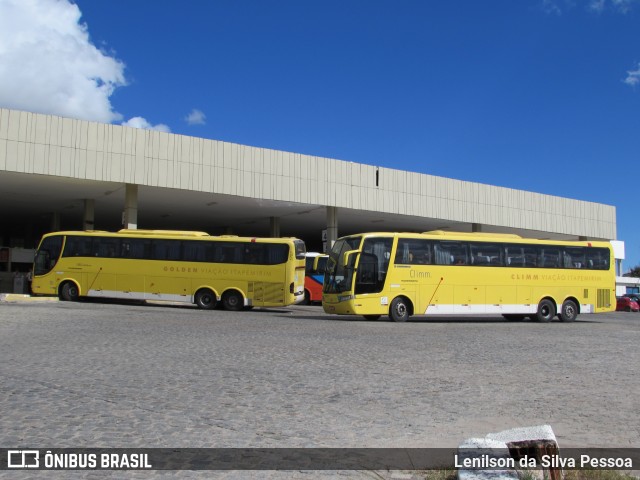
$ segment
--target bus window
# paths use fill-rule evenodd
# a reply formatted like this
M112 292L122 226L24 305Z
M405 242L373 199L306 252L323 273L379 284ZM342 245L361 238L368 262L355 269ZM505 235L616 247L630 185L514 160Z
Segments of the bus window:
M293 243L294 243L295 251L295 258L299 260L303 259L305 258L306 250L306 246L304 242L304 241L296 239Z
M92 244L93 239L91 237L81 236L67 236L64 249L62 255L64 257L89 257L96 256L93 249Z
M328 257L328 256L323 255L318 258L316 271L317 273L322 275L325 273Z
M384 284L386 277L390 261L390 254L393 243L393 238L379 237L370 237L365 239L362 249L363 253L372 254L375 258L375 262L377 262L377 291L381 290ZM365 260L371 260L372 257L364 256Z
M120 257L120 239L111 237L103 237L101 238L95 238L93 247L97 257L110 258L116 258Z
M557 247L552 247L544 246L540 248L539 259L539 266L543 268L561 268L560 257L560 249Z
M356 278L355 293L357 294L370 293L375 293L380 291L382 287L379 283L378 262L378 257L371 253L362 252L360 255Z
M395 259L395 264L402 264L427 265L432 263L431 246L431 242L425 240L415 239L404 239L400 238L398 242Z
M587 263L585 257L585 247L565 247L563 253L563 267L573 269L580 269L587 268Z
M308 274L312 274L314 270L313 265L314 267L314 263L315 257L306 257L305 264L305 273Z
M585 260L587 264L587 268L597 270L610 270L610 253L609 249L605 248L594 247L590 247L586 249Z
M504 264L502 257L502 248L500 244L484 243L470 243L470 249L471 265L478 265L501 266Z
M151 239L135 238L123 238L121 248L121 258L142 259L151 259Z
M206 261L206 252L207 246L206 242L196 241L191 242L185 242L183 249L183 260L188 261L198 262L202 262Z
M466 246L465 243L453 241L439 241L434 244L435 263L441 265L465 265L469 263Z
M56 264L61 252L63 237L58 235L47 237L41 242L37 252L34 264L34 275L43 275L51 271Z
M152 245L152 259L157 260L171 260L175 261L180 260L181 256L181 245L179 240L153 240Z
M537 267L537 262L538 252L537 247L524 245L505 245L505 260L504 265L508 267Z

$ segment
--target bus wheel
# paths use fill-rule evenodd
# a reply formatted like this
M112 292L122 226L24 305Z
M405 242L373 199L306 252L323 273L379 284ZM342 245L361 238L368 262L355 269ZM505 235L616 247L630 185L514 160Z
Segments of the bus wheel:
M222 295L222 301L223 305L226 310L235 311L239 311L243 309L244 305L244 298L239 292L235 291L229 291Z
M566 300L561 307L561 311L559 316L561 321L566 322L574 322L578 314L578 308L576 304L573 300Z
M64 301L77 301L79 298L79 292L78 288L76 284L68 281L63 284L60 291L60 299Z
M363 315L363 316L366 320L370 320L374 321L379 319L381 316L382 315L377 315L371 314L373 315Z
M409 317L410 308L407 299L403 297L396 297L392 302L389 311L389 316L393 321L398 322L405 322Z
M540 322L546 323L551 321L556 314L556 309L554 304L551 300L547 299L543 299L539 304L537 312L535 319Z
M299 303L302 305L310 305L311 303L311 295L309 291L305 289L304 292L304 299Z
M211 290L207 289L201 289L196 293L195 298L195 303L199 308L204 309L211 309L215 308L217 301L215 294Z

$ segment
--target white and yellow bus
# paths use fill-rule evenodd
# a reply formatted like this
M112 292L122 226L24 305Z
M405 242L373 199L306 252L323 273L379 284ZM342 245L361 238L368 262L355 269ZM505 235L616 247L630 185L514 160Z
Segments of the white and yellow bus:
M334 314L361 315L373 320L387 314L393 321L403 322L413 315L450 315L499 314L510 320L523 319L527 316L542 322L551 321L557 314L561 321L571 322L581 313L609 312L615 310L615 279L613 254L610 242L534 240L506 234L468 233L434 231L423 233L368 233L340 238L333 246L328 263L323 288L323 305L325 312Z
M73 231L57 232L44 235L36 252L33 273L32 292L37 295L57 295L63 300L72 301L84 296L125 299L169 301L192 303L205 310L220 306L228 310L239 310L253 306L268 307L285 306L303 301L304 295L305 243L295 238L250 238L231 236L210 236L206 233L156 230L121 230L116 233L93 231Z

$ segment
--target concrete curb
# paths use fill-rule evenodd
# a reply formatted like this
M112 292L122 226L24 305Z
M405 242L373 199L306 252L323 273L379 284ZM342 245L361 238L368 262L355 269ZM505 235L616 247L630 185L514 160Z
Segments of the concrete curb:
M57 297L34 297L30 295L24 294L0 294L0 303L21 303L44 302L55 302L59 301Z

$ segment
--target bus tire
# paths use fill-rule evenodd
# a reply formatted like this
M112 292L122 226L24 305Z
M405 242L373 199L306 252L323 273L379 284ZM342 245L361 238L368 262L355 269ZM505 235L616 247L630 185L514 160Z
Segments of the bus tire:
M225 309L231 311L239 311L243 309L244 305L244 299L241 293L237 291L233 290L224 293L222 297L222 302Z
M217 301L216 294L209 289L201 289L196 293L195 298L195 303L198 307L198 308L207 310L215 308Z
M77 301L79 298L79 290L77 286L74 282L68 281L62 284L60 291L60 299L64 301Z
M311 295L309 291L305 289L304 292L304 297L302 301L299 303L302 305L310 305L311 303Z
M389 311L389 316L392 321L397 322L406 322L410 315L410 306L408 300L404 297L396 297L391 303Z
M556 308L554 302L546 298L541 300L538 306L537 312L535 318L538 322L546 323L550 322L556 315Z
M572 300L566 300L562 305L559 317L562 322L572 322L576 320L578 313L578 307L576 303Z

